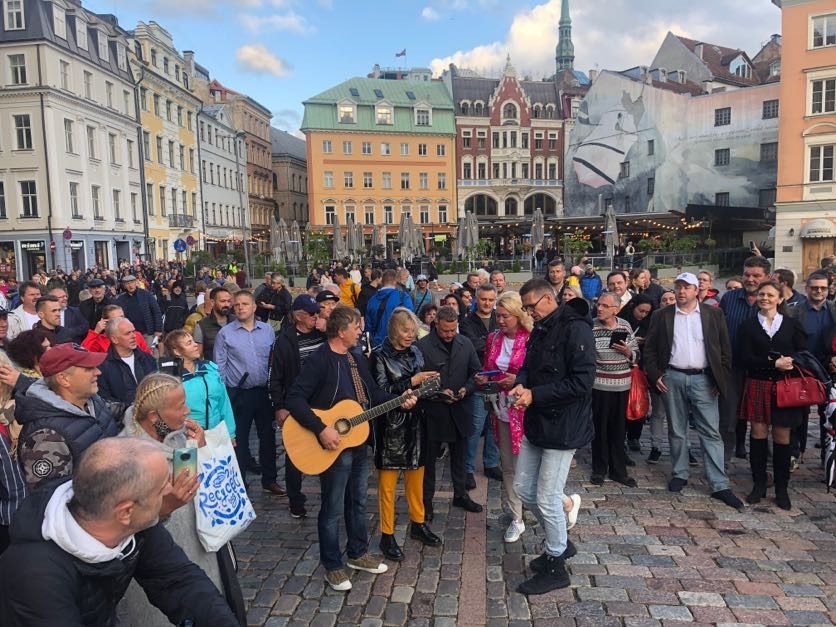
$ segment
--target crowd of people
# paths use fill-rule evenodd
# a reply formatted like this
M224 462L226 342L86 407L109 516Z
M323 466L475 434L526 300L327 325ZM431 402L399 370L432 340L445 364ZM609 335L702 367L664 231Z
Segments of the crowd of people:
M649 464L659 464L665 438L670 452L669 491L680 493L700 458L689 445L689 429L695 429L710 496L740 511L746 506L730 488L727 472L730 457L749 458L753 480L748 504L766 499L770 436L776 506L790 510L789 480L806 451L808 407L777 407L776 383L806 368L826 379L836 368L836 305L831 301L834 258L807 277L804 295L794 289L796 275L753 255L721 295L710 272L680 273L666 290L644 269L609 272L603 280L591 265L566 266L557 256L542 264L542 274L511 290L502 271L479 270L442 290L435 275L412 275L407 269L342 266L312 272L304 289L293 290L281 275L271 272L252 290L242 270L201 271L191 305L179 266L127 265L118 269L35 277L4 293L10 308L0 309L0 580L0 623L43 624L71 615L78 624L105 624L118 613L120 624L247 624L231 546L210 553L197 541L194 503L198 478L185 471L173 474L173 453L189 441L204 446L206 431L225 424L242 478L257 476L266 497L287 498L289 516L308 516L303 474L286 453L282 478L278 474L277 437L290 419L334 457L318 478L321 497L317 519L320 559L328 586L339 591L351 590L351 569L380 574L405 554L394 533L398 476L403 474L411 537L430 547L444 542L434 531L438 464L449 464L453 507L479 513L483 506L471 498L479 467L488 479L502 482L511 519L503 540L514 544L526 533L524 510L530 510L544 531L544 550L518 591L534 595L570 585L565 563L577 552L567 534L577 521L582 498L565 492L578 449L591 448L591 484L599 487L609 480L632 488L644 422L650 422ZM325 420L323 412L348 399L367 410L392 400L398 407L373 420L368 444L346 445L346 431ZM380 558L370 551L366 496L370 479L377 480ZM628 412L628 401L642 381L635 373L645 372L649 402L638 417ZM26 581L47 581L36 595ZM78 563L49 573L46 564ZM429 396L419 392L428 381L437 383ZM250 449L253 424L258 450ZM348 542L340 544L340 519Z

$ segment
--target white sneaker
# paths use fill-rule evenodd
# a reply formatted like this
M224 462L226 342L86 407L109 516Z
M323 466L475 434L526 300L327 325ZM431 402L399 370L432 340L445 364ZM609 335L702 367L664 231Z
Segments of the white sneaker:
M569 497L572 502L572 507L569 512L566 513L567 519L567 531L573 528L577 521L579 510L581 503L581 498L579 494L573 494Z
M521 521L512 520L504 536L504 541L507 543L513 543L518 541L521 535L525 530L525 524Z

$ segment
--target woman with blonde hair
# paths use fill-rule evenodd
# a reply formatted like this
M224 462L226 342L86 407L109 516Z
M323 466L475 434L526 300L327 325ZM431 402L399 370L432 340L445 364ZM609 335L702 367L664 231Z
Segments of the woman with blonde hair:
M442 540L432 532L426 523L423 496L423 485L425 458L424 416L420 404L408 411L397 409L374 421L374 459L378 472L378 493L381 533L380 548L387 560L402 561L404 555L394 536L395 520L395 493L399 471L403 472L410 519L410 536L429 546L439 546ZM387 338L372 353L373 371L377 384L388 393L399 395L409 389L418 387L438 372L422 372L424 358L416 343L420 323L414 313L407 308L397 307L389 318Z
M501 374L490 376L476 375L475 382L485 390L486 401L490 403L494 434L499 445L504 487L513 518L504 536L505 542L516 542L525 530L522 512L522 502L513 487L516 464L516 457L519 453L523 432L524 408L514 407L507 393L516 385L516 376L525 362L526 346L533 324L532 318L523 309L519 294L515 292L504 292L496 303L496 314L498 328L487 337L483 371L499 370ZM564 496L564 510L568 512L568 528L574 527L581 498L575 494L570 497Z
M121 436L139 438L155 443L172 464L175 449L189 447L201 448L206 445L204 429L196 422L188 417L190 413L183 384L178 378L162 373L151 373L144 378L137 387L135 401L125 414L125 426ZM200 479L184 470L172 479L172 491L164 497L160 517L175 543L185 552L189 559L203 569L223 595L243 626L246 622L243 596L237 579L229 543L216 553L205 550L199 540L196 524L195 498ZM168 619L149 602L137 584L133 581L119 608L119 624L142 626L170 625Z

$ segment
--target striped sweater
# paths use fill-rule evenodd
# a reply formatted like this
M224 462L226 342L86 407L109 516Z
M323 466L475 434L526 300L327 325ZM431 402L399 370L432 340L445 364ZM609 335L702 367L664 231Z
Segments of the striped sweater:
M596 374L593 389L602 391L615 392L630 390L631 385L631 368L638 358L638 346L629 323L621 318L616 318L616 326L612 328L606 327L596 318L593 323L593 332L596 348ZM627 343L633 352L631 359L626 358L623 354L610 347L611 336L614 331L626 331L628 335Z

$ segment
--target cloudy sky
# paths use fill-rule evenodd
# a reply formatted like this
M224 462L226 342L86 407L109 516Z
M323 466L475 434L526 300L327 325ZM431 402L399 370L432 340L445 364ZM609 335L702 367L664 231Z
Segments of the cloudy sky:
M350 77L365 76L376 62L385 67L400 65L431 67L437 74L451 62L491 75L500 72L508 53L519 72L537 79L552 73L561 1L526 2L519 0L393 0L385 4L377 0L82 0L85 7L98 12L115 14L124 28L132 29L138 20L155 20L172 33L178 50L194 50L198 60L216 78L231 88L247 93L275 112L273 125L294 132L301 122L302 101ZM650 62L668 30L695 39L745 50L753 56L771 34L780 32L780 11L768 0L570 0L577 69L621 69ZM395 53L406 49L407 57L395 58Z

